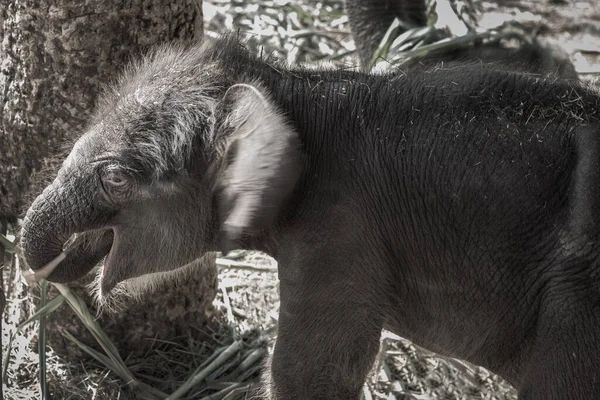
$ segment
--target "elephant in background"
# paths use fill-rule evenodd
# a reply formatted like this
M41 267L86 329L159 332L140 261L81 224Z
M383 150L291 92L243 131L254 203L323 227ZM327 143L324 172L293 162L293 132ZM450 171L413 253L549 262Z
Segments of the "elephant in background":
M344 0L344 6L349 19L349 25L354 40L361 65L366 69L371 63L375 52L395 18L399 20L402 24L404 31L418 27L425 27L427 23L427 0ZM555 74L561 77L571 79L579 79L575 69L565 51L557 47L537 41L533 43L523 43L518 48L508 47L501 43L496 42L480 44L473 47L445 50L441 50L402 65L403 68L413 65L421 66L425 63L431 65L443 60L473 59L510 65L513 69L541 74Z
M360 61L363 66L368 66L374 55L375 50L379 45L393 21L397 18L403 25L406 30L427 25L427 7L426 0L344 0L344 5L348 19L351 32L353 36Z

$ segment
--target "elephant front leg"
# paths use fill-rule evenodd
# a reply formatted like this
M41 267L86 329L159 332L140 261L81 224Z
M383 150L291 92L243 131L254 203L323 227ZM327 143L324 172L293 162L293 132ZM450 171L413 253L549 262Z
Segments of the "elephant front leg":
M282 282L281 293L281 305L278 335L270 367L270 382L268 383L271 399L284 400L302 399L307 400L359 400L362 386L379 350L379 340L382 327L381 318L360 292L341 284L330 284L304 285L300 288L287 287Z
M600 304L595 293L580 292L585 295L576 302L571 302L567 299L561 302L555 301L556 306L563 308L558 312L541 315L537 338L530 363L519 391L519 400L559 400L563 399L582 400L600 399Z

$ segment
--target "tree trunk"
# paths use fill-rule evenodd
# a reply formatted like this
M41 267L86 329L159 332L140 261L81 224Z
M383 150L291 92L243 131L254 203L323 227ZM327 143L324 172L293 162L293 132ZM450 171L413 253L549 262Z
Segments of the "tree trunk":
M15 220L41 188L32 188L32 182L38 180L40 187L44 182L40 177L46 171L56 169L65 157L59 150L83 133L101 87L121 71L127 62L151 46L174 39L198 39L202 34L202 0L172 0L168 1L136 0L123 1L105 0L76 1L66 0L2 0L0 11L0 162L0 220ZM188 327L202 324L216 294L217 274L214 255L209 255L198 265L197 274L184 282L178 282L176 291L165 286L142 297L139 304L127 300L123 312L112 316L101 316L99 321L124 355L147 347L147 338L167 340L188 331ZM59 353L65 355L81 354L73 344L65 342L59 331L65 329L92 346L94 340L66 305L48 318L48 343ZM85 285L92 278L88 277L69 286L91 304ZM32 178L39 171L38 178Z
M63 140L79 135L85 126L101 86L121 71L125 63L149 46L174 39L189 39L200 36L202 32L201 0L174 0L170 1L136 0L123 1L103 0L80 1L60 0L2 0L0 11L0 147L0 219L15 220L25 205L24 197L30 186L31 174L61 162L61 157L52 157L60 147Z

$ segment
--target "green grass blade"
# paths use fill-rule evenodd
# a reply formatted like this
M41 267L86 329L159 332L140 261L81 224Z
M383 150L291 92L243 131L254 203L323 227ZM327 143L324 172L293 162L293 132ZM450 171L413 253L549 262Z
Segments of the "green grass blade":
M189 379L172 394L166 400L179 400L190 390L201 382L214 371L224 364L228 359L236 354L241 347L241 341L234 341L231 345L224 350L217 358L204 368L195 372Z
M74 343L81 349L95 359L105 366L125 381L127 385L137 389L137 395L144 399L155 400L164 400L168 395L136 379L124 364L123 365L115 364L111 358L104 355L83 343L77 339L70 333L66 331L60 333Z
M65 298L61 295L55 298L37 311L29 318L19 325L11 335L10 334L9 341L7 347L7 353L3 365L3 369L2 382L6 383L6 373L10 359L10 353L12 349L12 343L16 334L22 330L26 326L30 323L38 319L42 316L45 316L51 313L60 307L65 300Z
M109 357L116 363L125 365L119 354L118 350L106 334L90 312L84 301L79 297L72 293L68 287L64 285L55 283L54 286L60 291L76 314L84 324L101 346Z
M39 367L39 375L41 396L42 400L48 399L48 392L46 376L47 376L46 351L46 315L40 315L39 322L38 347ZM44 281L41 285L41 292L40 307L42 308L46 306L47 302L48 282Z
M398 35L399 30L404 28L401 22L398 18L395 18L377 47L367 68L371 69L378 59L383 59L387 58L390 46L394 40ZM401 35L406 37L411 34L410 30Z
M246 382L235 382L237 383L233 383L227 387L211 395L203 397L199 400L222 400L232 392L236 389L249 386Z
M5 236L1 234L0 235L0 245L4 247L5 251L14 252L15 250L15 244L11 241Z
M89 355L94 358L102 364L106 366L125 381L128 382L131 380L131 376L127 374L127 372L122 370L115 364L114 364L110 358L106 356L92 348L86 345L74 337L70 332L66 331L62 331L61 334L69 340L75 344L81 349Z
M78 341L71 335L66 337L72 340L85 351L127 382L127 384L145 393L145 398L158 399L165 399L168 395L138 380L129 369L121 357L116 347L95 319L82 299L73 293L67 286L55 283L54 285L66 299L68 303L105 352L107 356L101 354ZM68 331L62 334L68 334Z
M251 383L233 390L223 398L223 400L227 400L246 399L247 397L246 395L255 384Z

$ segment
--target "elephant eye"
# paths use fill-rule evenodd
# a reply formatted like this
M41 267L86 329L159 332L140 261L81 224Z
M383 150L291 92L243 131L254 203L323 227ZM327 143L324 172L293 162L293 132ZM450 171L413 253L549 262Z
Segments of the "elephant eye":
M109 196L117 199L122 198L128 194L130 190L130 180L126 176L121 173L117 171L108 171L103 174L101 179L104 190Z
M127 181L123 176L116 174L109 174L108 176L103 179L105 183L110 184L108 185L119 187L124 186L127 182Z

